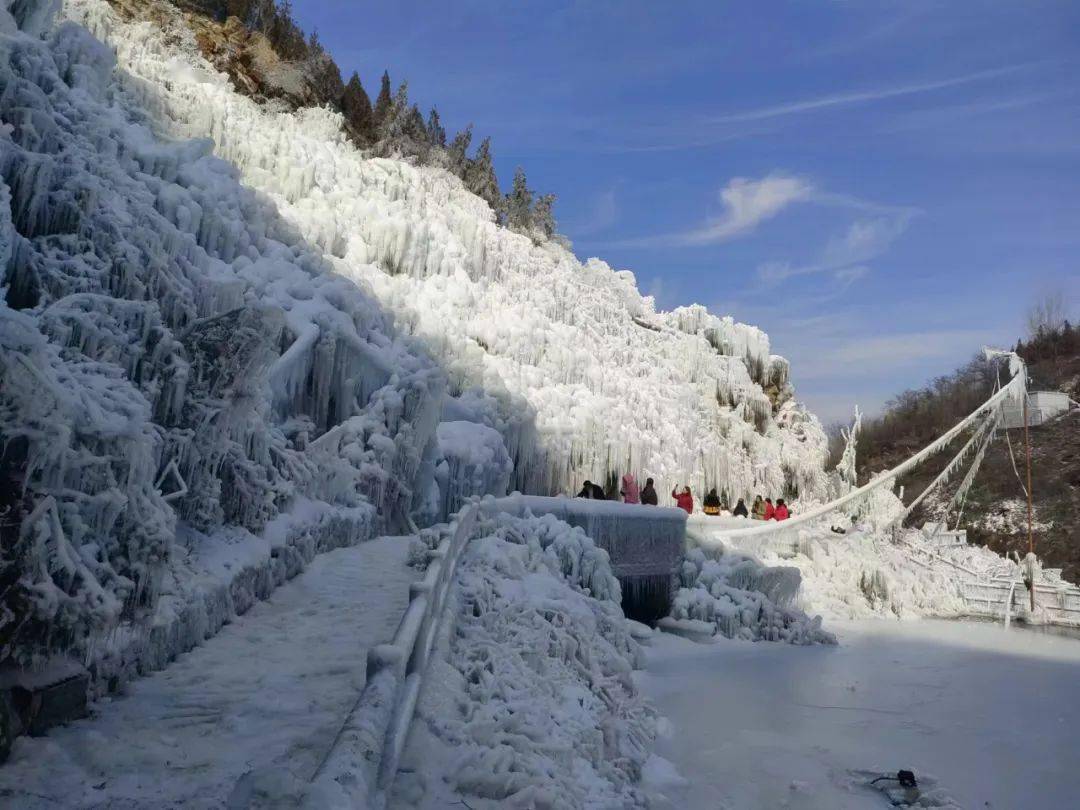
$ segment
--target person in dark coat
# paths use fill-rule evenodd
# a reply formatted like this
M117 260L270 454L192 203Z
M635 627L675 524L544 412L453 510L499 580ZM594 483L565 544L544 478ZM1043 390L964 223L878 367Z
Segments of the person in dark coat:
M743 499L739 498L736 506L733 511L733 515L736 516L748 517L748 510Z
M586 479L581 490L576 497L590 499L594 499L594 486L591 481L587 480Z
M721 508L721 500L714 486L707 494L702 501L703 510L706 515L719 515Z
M640 493L640 502L644 505L658 505L658 496L654 486L654 482L653 478L648 478L644 487Z
M602 487L596 484L592 484L592 488L593 492L592 498L596 500L608 500Z

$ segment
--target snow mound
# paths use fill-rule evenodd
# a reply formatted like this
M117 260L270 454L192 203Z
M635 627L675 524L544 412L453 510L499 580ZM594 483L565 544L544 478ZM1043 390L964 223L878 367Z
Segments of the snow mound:
M639 695L630 675L639 651L618 605L618 586L602 553L579 531L549 516L521 518L498 515L482 519L481 537L473 541L459 563L457 596L461 604L460 617L450 641L448 661L436 660L420 710L420 720L402 769L410 771L410 759L424 763L418 774L399 777L398 797L425 807L440 807L462 798L472 807L644 807L641 783L656 728L656 714Z
M800 587L800 570L793 567L767 567L748 556L712 549L693 548L685 555L679 573L680 587L674 596L671 615L677 619L703 621L714 625L716 631L727 637L754 640L783 641L796 644L836 644L836 637L822 629L821 616L810 618L802 611L792 606Z

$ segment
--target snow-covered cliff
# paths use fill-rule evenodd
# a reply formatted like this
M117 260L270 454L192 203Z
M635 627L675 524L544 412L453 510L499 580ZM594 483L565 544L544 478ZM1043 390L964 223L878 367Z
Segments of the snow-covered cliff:
M240 95L203 58L179 14L155 0L155 23L120 18L105 0L67 0L54 20L52 3L2 0L0 20L0 249L4 302L0 307L0 479L18 485L3 505L5 572L19 586L5 590L1 653L86 644L119 619L152 611L181 535L202 538L230 525L256 535L301 503L346 511L363 532L430 522L476 490L513 488L547 495L628 471L671 485L717 486L736 498L760 491L824 495L826 442L819 424L792 399L785 360L771 355L766 334L695 306L659 314L630 274L497 227L489 207L443 170L366 157L344 138L337 115L317 108L284 113ZM479 447L491 448L492 471L476 468ZM506 451L490 446L494 430Z

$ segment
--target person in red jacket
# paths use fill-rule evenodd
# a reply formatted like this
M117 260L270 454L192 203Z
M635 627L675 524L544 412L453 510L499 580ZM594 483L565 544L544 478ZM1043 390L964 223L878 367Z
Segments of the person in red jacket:
M675 488L673 488L671 495L677 502L677 507L685 510L688 514L692 514L693 510L693 499L689 486L684 486L683 491L677 493Z
M788 519L790 515L788 508L783 499L778 499L775 510L775 519L778 521L782 521Z
M776 511L773 503L771 498L766 498L765 505L765 509L764 520L768 521L774 519Z

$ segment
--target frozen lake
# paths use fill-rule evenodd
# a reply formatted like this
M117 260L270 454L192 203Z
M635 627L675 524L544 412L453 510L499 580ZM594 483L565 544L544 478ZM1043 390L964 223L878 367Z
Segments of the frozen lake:
M735 810L790 807L811 810L888 807L882 797L863 788L863 770L894 774L901 767L932 778L962 808L1076 808L1080 785L1080 640L988 624L923 620L904 621L827 622L840 639L840 647L807 647L723 640L706 646L658 633L650 649L648 670L639 674L640 683L672 725L670 737L659 742L657 754L673 762L688 784L662 787L672 807Z

